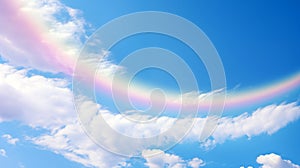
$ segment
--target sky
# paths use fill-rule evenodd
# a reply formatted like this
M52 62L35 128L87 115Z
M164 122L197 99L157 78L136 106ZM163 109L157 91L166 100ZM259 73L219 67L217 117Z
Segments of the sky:
M85 167L105 168L110 167L144 167L157 168L161 167L254 168L300 168L299 132L300 126L300 14L298 1L217 1L190 1L186 2L175 0L141 2L137 0L125 1L105 1L91 0L87 2L70 0L1 0L0 6L0 166L9 168L66 167L78 168ZM120 34L132 31L136 33L117 39ZM139 34L137 30L146 31Z

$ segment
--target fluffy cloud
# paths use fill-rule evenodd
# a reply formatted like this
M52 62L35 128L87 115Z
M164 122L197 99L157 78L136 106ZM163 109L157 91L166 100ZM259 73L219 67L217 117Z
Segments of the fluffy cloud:
M97 104L85 97L75 98L76 103L78 106L79 115L82 123L90 136L97 142L116 153L122 154L127 156L138 155L145 149L149 148L166 149L180 142L180 141L188 132L192 125L194 118L182 118L178 119L166 116L159 117L154 120L149 120L152 122L141 122L135 119L144 117L143 121L150 116L139 114L126 115L124 114L115 114L103 108L98 104ZM205 119L202 118L194 120L204 121L199 124L204 123ZM195 131L197 138L201 132ZM98 131L100 127L102 131ZM198 141L198 138L193 140Z
M0 64L0 122L5 121L18 120L33 127L41 127L49 131L43 135L29 138L33 143L46 149L62 155L70 160L77 162L89 167L117 167L126 166L126 158L118 156L104 150L95 144L82 130L73 107L72 94L67 81L62 79L47 78L40 75L29 75L26 69L19 70L9 65ZM82 44L82 38L85 38L85 21L80 15L80 11L76 10L64 5L58 0L19 0L16 4L8 0L0 0L0 22L6 24L0 27L0 55L13 65L29 67L45 71L70 73L74 64L75 56ZM250 137L264 133L272 134L300 117L300 107L295 103L272 105L257 110L251 114L245 113L234 118L224 117L219 120L218 126L210 139L205 142L202 146L211 147L217 143L221 143L228 139L233 139L245 136ZM106 110L102 110L100 105L90 102L83 102L83 108L93 108L97 111L88 115L103 114L108 124L116 130L133 137L146 137L164 132L174 124L175 119L170 117L161 117L155 122L149 125L129 123L122 115L113 114ZM199 167L205 165L204 161L198 158L190 160L183 160L180 156L166 153L160 150L144 150L143 155L146 161L145 165L152 167ZM280 156L273 154L259 156L256 162L263 164L262 168L275 167L287 167L300 168L288 160L283 160ZM197 118L194 126L187 138L198 142L205 119ZM7 134L2 136L8 143L14 144L19 140ZM100 67L103 71L109 69L115 70L119 68L107 63ZM113 146L118 137L112 136L107 138ZM0 149L0 156L6 156L6 150ZM150 157L148 153L159 152L161 154ZM181 128L184 123L176 127ZM126 148L126 142L122 142ZM179 138L174 135L173 139ZM99 126L92 129L99 129Z
M1 101L0 122L7 121L17 120L27 125L34 127L39 127L45 129L49 133L36 137L29 138L32 142L40 146L53 151L64 156L70 160L80 163L87 166L96 167L111 167L125 164L124 162L125 158L120 157L104 150L91 141L87 135L83 132L82 128L77 120L76 112L73 105L72 94L71 90L67 87L69 84L66 80L53 78L48 78L38 75L32 75L28 76L28 71L25 69L18 70L6 64L0 64L0 97ZM6 139L8 143L14 144L19 140L8 134L1 136ZM3 150L1 152L3 156L7 153Z
M3 137L2 138L6 139L7 143L14 145L20 140L18 138L14 138L9 134L5 134L1 136Z
M72 161L80 163L88 167L120 167L120 165L126 165L125 162L126 158L119 156L104 150L98 146L83 132L82 128L78 122L74 122L73 124L69 124L62 128L52 132L51 134L46 134L39 137L31 138L31 141L35 144L45 148L45 149L53 151L58 154L62 155L66 158Z
M46 78L42 76L38 75L27 76L27 70L18 70L8 65L0 64L0 97L1 101L0 104L1 108L0 115L0 122L3 121L18 120L33 127L40 127L49 129L66 124L71 121L73 121L76 116L73 106L72 95L70 89L66 88L68 84L67 80Z
M188 162L188 165L193 168L198 168L202 166L205 166L205 162L202 160L198 158L193 158L192 160Z
M202 144L203 147L208 148L213 146L217 143L223 143L227 139L235 139L244 136L252 137L258 135L265 133L272 134L284 127L288 124L298 119L300 115L300 108L295 101L294 103L275 105L275 104L260 108L253 112L252 114L244 113L234 118L224 117L219 120L218 126L212 135L212 139L208 139L205 143Z
M76 10L64 5L58 0L34 0L30 1L24 0L13 1L7 0L2 0L0 3L0 22L5 23L0 29L0 55L9 61L9 63L20 66L30 67L41 70L55 72L64 72L69 73L74 64L75 57L82 43L82 39L85 38L85 21L80 15L80 11Z
M73 108L72 93L68 87L68 82L62 79L48 78L38 75L29 75L26 69L19 70L8 65L0 64L0 97L2 101L0 103L1 108L0 117L0 121L18 120L28 125L35 127L41 127L50 131L46 134L31 138L33 143L62 155L71 160L87 166L102 167L110 167L124 165L127 158L116 156L100 148L91 141L82 131L82 129L76 118L76 113ZM283 127L299 118L300 107L295 103L272 105L261 108L250 114L245 113L239 116L232 118L224 117L220 119L218 126L211 139L206 142L210 146L216 143L221 143L228 139L237 138L243 136L253 136L265 133L271 134ZM114 114L106 110L101 109L101 106L92 102L84 102L82 108L91 108L97 113L86 114L87 119L96 114L103 114L107 122L113 128L123 133L136 137L150 136L164 132L174 124L175 119L167 116L158 118L156 121L148 125L131 123L123 116L119 114ZM170 165L179 166L185 165L197 167L203 165L200 159L195 159L188 161L184 161L178 156L165 153L161 159L156 158L146 158L148 165L155 165L162 162ZM187 138L191 138L194 141L198 141L205 118L197 118L194 126ZM106 137L111 139L112 146L118 137ZM10 138L6 134L5 138Z
M179 167L184 167L184 161L179 156L171 154L163 153L165 152L158 150L160 151L152 150L147 150L149 151L144 151L144 153L143 154L147 162L146 161L145 165L151 168L155 168L168 167L176 167L181 168ZM150 157L146 157L145 155L149 155L147 154L151 152L161 152L161 154Z
M48 78L38 75L31 75L29 78L27 70L18 70L8 65L0 64L0 97L2 101L0 103L1 108L0 115L0 122L6 121L17 120L27 125L34 127L39 127L48 130L46 134L36 137L28 137L32 142L46 149L51 150L58 154L62 155L68 159L90 167L111 167L125 164L125 158L117 156L104 150L98 146L84 133L82 128L77 120L76 112L73 106L72 95L71 89L67 88L69 83L66 80L53 78ZM8 134L1 136L6 139L8 143L14 144L19 140ZM4 155L5 151L0 152Z
M142 154L146 161L145 165L151 168L159 168L163 167L174 168L183 168L189 166L190 166L194 168L198 167L203 166L205 165L204 161L198 158L194 158L190 161L183 160L182 158L176 155L172 154L164 153L166 152L156 149L152 149L154 150L147 150L143 151L143 154Z
M282 157L278 155L273 153L269 153L271 154L262 155L258 156L256 160L257 162L258 163L262 165L261 167L264 168L300 168L300 166L293 163L289 160L285 160L281 158Z
M4 149L0 149L0 155L4 157L7 157L6 152Z

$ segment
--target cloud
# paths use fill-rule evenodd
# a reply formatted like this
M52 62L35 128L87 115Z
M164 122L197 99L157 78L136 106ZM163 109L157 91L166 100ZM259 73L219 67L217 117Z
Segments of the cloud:
M18 120L32 127L41 127L49 131L44 134L36 137L32 137L28 139L38 146L61 155L72 161L77 162L89 167L115 167L126 166L126 157L121 157L106 151L95 144L82 130L73 107L72 96L68 81L63 79L47 78L40 75L29 75L26 69L19 70L9 65L0 64L0 95L1 103L0 122ZM71 73L75 58L83 40L86 36L85 28L86 24L79 11L69 7L56 0L43 1L37 0L30 1L20 0L15 4L8 0L1 0L0 5L0 22L7 23L0 28L0 55L6 59L9 63L18 66L29 67L44 71ZM245 113L234 118L224 117L219 120L218 126L210 139L201 145L207 148L230 139L234 139L244 136L251 137L265 133L272 134L299 118L300 108L295 102L290 104L271 105L258 109L251 114ZM101 105L90 102L83 102L83 108L95 108L98 115L103 114L107 121L114 129L134 137L146 137L164 132L174 124L175 119L167 116L158 118L156 122L149 125L133 124L129 122L121 115L113 114L107 110L101 109ZM168 154L158 149L156 150L146 150L142 153L146 161L145 165L151 167L160 167L164 166L173 167L197 167L204 166L205 162L197 157L190 160L185 160L174 154ZM289 160L283 160L280 156L273 154L259 156L256 161L266 167L280 167L287 166L299 168ZM191 131L187 138L198 142L205 120L204 118L196 118L195 126ZM6 133L3 137L11 144L16 144L19 140ZM115 71L120 67L112 67L107 61L100 69L104 72L108 67ZM111 145L115 145L118 137L106 136ZM150 152L161 152L159 156L147 157ZM5 149L0 149L0 155L6 157ZM97 120L94 120L94 130L98 131ZM128 147L124 141L123 148ZM95 113L91 113L94 117L96 118ZM172 135L176 140L176 135Z
M188 165L193 168L198 168L204 166L205 166L205 162L202 160L198 158L193 158L192 160L188 162Z
M54 131L50 134L46 134L39 137L31 138L30 139L33 143L42 147L45 149L53 151L58 154L59 154L72 161L80 163L88 167L118 167L118 165L124 165L126 158L119 156L104 150L95 144L83 131L81 125L77 122L72 123L74 124L69 124L62 128Z
M18 66L30 67L44 71L69 73L73 67L76 56L82 44L82 39L86 39L85 30L86 22L81 16L80 11L69 7L63 4L58 0L43 1L37 0L28 1L24 0L13 1L7 0L2 0L0 3L0 22L7 23L0 28L0 55L12 64Z
M4 149L0 149L0 155L4 157L7 157L6 152Z
M1 108L0 115L0 122L5 121L18 120L32 127L40 127L50 129L54 127L58 127L74 120L76 116L73 105L72 96L72 92L67 88L68 82L62 79L48 78L38 75L32 75L29 77L26 69L17 70L11 66L3 64L0 64L0 97L1 101L0 104Z
M9 134L6 134L2 135L2 138L6 139L7 143L14 145L16 145L16 143L20 140L18 138L14 138Z
M219 120L218 125L212 136L213 137L202 144L203 147L208 148L213 146L217 143L222 143L228 139L234 139L245 136L250 137L259 135L265 133L270 135L274 133L288 124L298 119L300 115L300 108L296 102L286 104L284 103L279 105L275 105L275 104L260 108L253 112L252 114L244 113L236 117L231 118L227 117L223 117ZM193 136L196 136L194 132Z
M28 138L30 140L35 144L61 155L72 161L77 162L92 167L111 167L120 165L124 163L125 158L114 155L104 150L98 146L84 133L82 128L77 121L77 115L73 105L73 99L71 90L67 87L69 84L66 80L54 78L46 78L42 76L32 74L28 77L28 71L25 69L18 70L10 65L0 64L0 98L1 100L0 105L1 109L0 114L0 122L9 121L19 121L34 128L39 127L47 130L45 134ZM7 134L2 136L2 137L7 139L8 143L16 143L17 139Z
M138 155L146 148L150 147L152 148L165 149L177 143L187 134L193 123L193 118L184 118L178 119L166 116L161 116L149 122L141 122L135 119L143 117L147 119L147 115L138 114L126 115L113 113L104 108L85 97L75 98L78 106L77 107L81 121L90 136L97 142L116 153L122 154L127 156ZM100 127L102 131L98 131Z
M94 144L83 132L81 126L77 120L76 112L73 107L72 92L68 87L69 83L65 79L48 78L38 75L31 74L29 77L26 69L19 70L9 65L4 64L0 64L0 93L1 103L0 121L7 121L16 120L33 127L41 127L50 131L42 135L30 138L32 142L39 146L56 153L62 155L70 160L89 166L100 167L111 167L120 165L125 163L128 158L117 156L106 151ZM221 143L228 139L234 139L243 136L248 136L250 137L265 133L271 134L283 127L299 118L300 107L295 103L287 103L289 104L271 105L258 109L251 114L245 113L234 118L224 117L220 119L218 126L211 139L202 144L210 146ZM92 102L84 101L81 106L87 110L90 108L97 113L85 114L86 119L100 114L104 115L106 122L110 124L112 128L134 137L152 136L164 132L173 125L176 119L168 116L159 117L156 121L148 125L129 122L125 117L119 114L114 114L107 110L102 108L101 105ZM195 124L187 138L193 141L198 141L206 118L196 118ZM180 166L184 164L196 165L196 163L203 164L198 159L182 162L181 158L169 153L163 161L173 164L174 159L178 161L175 165ZM118 141L118 137L110 136L106 136L112 146ZM157 163L152 161L156 161L149 158L149 163ZM127 148L126 142L122 142L125 149ZM97 131L99 127L92 128ZM175 138L179 138L174 135L169 134ZM83 123L87 121L83 118ZM182 129L175 129L179 131Z
M194 168L198 167L203 166L205 165L204 161L198 158L194 158L190 161L186 160L183 160L181 157L174 154L169 154L164 152L164 151L157 149L154 149L150 150L145 150L142 155L145 159L146 161L145 165L149 167L150 168L159 168L163 167L174 168L183 168L189 166L193 167ZM154 156L152 155L155 154Z
M271 153L269 154L261 155L257 157L256 162L262 165L261 168L300 168L300 166L293 163L289 160L285 160L281 158L282 157L278 155L273 153Z

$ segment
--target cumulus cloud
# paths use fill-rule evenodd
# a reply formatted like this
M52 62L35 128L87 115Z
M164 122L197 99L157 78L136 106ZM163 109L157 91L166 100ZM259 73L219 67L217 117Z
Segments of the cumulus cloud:
M203 166L205 165L204 161L198 158L194 158L190 161L186 160L183 160L181 157L174 154L165 153L164 151L157 149L153 149L151 150L144 150L142 155L145 159L146 161L145 165L151 168L159 168L163 167L174 168L183 168L189 166L194 168L198 167Z
M54 127L58 127L74 120L76 116L74 110L71 91L67 88L68 82L62 79L48 78L38 75L27 76L27 70L18 70L8 65L0 64L0 98L1 100L0 104L1 108L0 115L0 122L5 121L18 120L33 127L40 127L50 129Z
M67 87L69 84L65 79L48 78L38 75L34 75L28 76L28 73L26 69L18 70L10 65L0 64L0 97L2 101L0 103L1 108L0 115L0 122L17 120L27 125L34 127L39 127L49 131L46 133L37 137L28 137L33 143L63 156L72 161L77 162L90 167L111 167L121 165L125 165L125 158L117 156L106 151L98 146L84 133L82 128L77 120L77 115L73 105L72 94L71 90ZM1 136L6 139L8 143L14 144L18 142L18 138L13 138L9 133ZM4 149L1 153L5 154Z
M72 93L68 86L68 81L63 79L47 78L40 75L28 75L27 69L19 70L7 64L0 64L0 122L18 120L32 127L41 127L49 131L45 134L35 137L27 138L37 145L61 155L72 161L77 162L89 167L118 167L131 166L126 163L127 158L119 156L106 151L98 146L84 133L73 108ZM0 27L0 55L12 65L29 67L44 71L70 73L74 64L75 56L82 44L82 39L86 38L85 31L86 22L81 16L80 12L63 4L58 0L20 0L13 4L10 0L1 0L0 5L0 22L7 24ZM300 117L300 107L295 103L287 103L289 104L271 105L258 109L251 114L245 113L234 118L224 117L219 120L218 126L210 139L201 145L208 148L229 139L233 139L245 136L250 137L265 133L272 134ZM138 138L151 136L163 133L176 123L177 133L185 131L184 127L189 120L177 122L175 118L165 116L159 118L151 124L138 124L129 122L125 117L119 114L114 114L107 110L101 109L101 105L84 100L81 107L93 113L87 113L81 117L83 123L91 122L91 127L97 132L99 128L97 115L101 114L112 128L129 136ZM205 165L204 161L198 158L194 158L190 160L183 160L180 156L166 153L159 149L144 150L142 154L146 161L145 165L153 168L158 167L200 167ZM256 161L261 164L263 168L274 167L287 167L300 168L288 160L284 160L276 154L260 155ZM198 142L205 118L196 118L194 127L186 138ZM107 62L102 62L99 73L109 76L121 68ZM3 137L11 144L16 144L19 140L6 133ZM119 142L117 136L111 136L105 137L112 146ZM177 134L169 134L174 141L178 139ZM6 157L5 149L0 149L0 155ZM125 150L132 147L126 145L126 140L123 146ZM151 156L155 152L160 154Z
M145 165L151 168L169 167L184 167L184 162L181 157L178 156L173 154L169 154L164 152L160 150L145 150L143 153L143 155L145 158L147 162L146 161ZM159 153L157 152L161 153L158 155L147 157L147 156L152 154L149 154L154 152L155 153Z
M81 16L80 11L69 7L63 4L58 0L34 0L30 1L22 0L13 1L7 0L2 0L0 3L0 22L5 23L0 29L0 55L2 56L12 64L19 66L31 67L36 69L53 72L62 72L69 73L73 66L76 55L82 45L82 41L85 37L85 21Z
M19 70L8 65L4 64L0 64L0 93L1 103L0 122L5 121L18 120L28 125L35 127L41 127L50 131L37 137L30 137L31 141L37 145L53 151L73 161L81 163L88 166L101 167L126 165L126 158L114 155L100 148L96 145L83 133L80 125L76 118L76 113L73 108L72 93L68 87L68 82L62 79L48 78L38 75L32 75L28 76L26 68ZM271 134L283 127L299 118L300 107L295 103L287 103L289 104L271 105L258 109L251 114L245 113L234 118L224 117L219 120L218 126L211 139L206 142L209 147L217 143L221 143L228 139L232 139L244 136L250 137L264 133ZM127 118L119 114L114 114L94 102L84 101L81 107L87 110L90 108L93 113L86 113L82 118L82 123L89 122L91 117L95 117L100 114L104 116L106 121L113 129L133 137L150 137L164 132L174 125L176 119L168 116L161 117L151 124L139 124L129 122ZM150 165L155 165L162 162L180 167L183 165L192 166L203 165L200 159L196 159L185 161L178 156L170 154L165 154L162 160L156 162L156 159L147 158ZM199 141L199 137L202 129L205 122L205 118L197 118L194 127L187 137L194 141ZM118 136L105 136L113 146L118 140ZM185 122L176 126L176 131L180 131ZM167 134L176 140L176 134ZM6 135L4 138L15 139ZM99 127L93 128L97 131ZM122 144L126 147L126 142Z
M219 120L218 125L212 136L213 137L202 144L203 147L208 148L213 146L217 143L222 143L228 139L235 139L244 136L250 137L258 135L265 133L270 135L274 133L288 124L298 119L300 115L300 108L295 101L292 103L276 105L275 104L260 108L250 114L244 113L236 117L231 118L227 117L224 117Z
M32 142L46 149L53 151L58 154L62 155L68 159L91 167L111 167L121 165L126 165L123 158L110 153L104 150L91 141L88 136L84 133L82 128L77 120L77 115L73 105L72 94L71 90L67 87L69 84L65 79L48 78L38 75L32 75L28 76L28 71L25 69L18 70L10 65L0 64L0 97L2 101L0 103L1 108L0 115L0 122L7 121L12 121L16 120L33 127L39 127L49 131L46 133L37 137L28 137ZM8 143L14 144L18 142L18 139L8 134L1 136L6 139ZM6 151L2 150L3 157Z
M198 158L193 158L192 160L188 162L188 165L193 168L198 168L204 166L205 166L205 162L202 160Z
M14 138L9 134L6 134L2 135L2 138L6 139L7 143L14 145L16 145L16 143L20 140L18 138Z
M256 162L262 165L261 168L300 168L300 166L293 163L289 160L282 159L282 157L276 154L272 153L269 154L261 155L257 157Z
M7 157L6 152L4 149L0 149L0 155L4 157Z
M84 133L82 128L78 121L73 123L74 124L69 124L62 128L52 132L51 134L46 134L39 137L31 138L30 139L33 143L42 147L45 149L53 151L58 154L59 154L72 161L80 163L88 167L119 167L119 165L126 165L125 161L127 158L122 157L106 151L98 146Z
M75 98L79 115L84 126L90 136L94 138L96 142L100 143L114 152L128 156L136 155L140 155L143 150L149 147L163 149L169 148L179 142L188 132L192 125L194 118L182 118L178 119L166 116L162 116L148 122L140 122L135 119L140 116L134 116L122 114L115 114L103 108L98 104L97 104L85 97L79 96L79 98ZM147 115L142 115L139 117L147 117ZM100 127L102 131L98 131Z

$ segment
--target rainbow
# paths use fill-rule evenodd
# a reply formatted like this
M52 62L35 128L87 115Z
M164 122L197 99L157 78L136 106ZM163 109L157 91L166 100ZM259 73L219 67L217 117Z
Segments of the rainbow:
M58 40L52 38L50 34L44 33L49 31L48 25L43 24L43 16L36 16L25 9L21 1L5 0L0 0L0 22L2 25L0 29L0 38L5 38L10 44L15 46L19 49L22 54L29 54L34 57L38 57L37 61L38 60L44 65L48 64L57 69L64 72L68 74L72 74L72 68L76 60L70 55L66 53L65 48ZM23 60L30 64L31 60ZM5 37L1 37L2 34Z
M44 34L47 30L47 26L35 20L33 16L21 10L20 4L10 0L1 0L0 5L0 22L7 25L0 27L0 33L7 35L6 38L12 42L12 44L35 56L42 57L39 59L50 64L54 67L56 67L62 72L68 75L73 75L73 66L75 65L76 61L75 57L65 52L63 45L59 45L55 40ZM238 108L259 104L279 98L286 94L296 91L300 88L300 71L294 74L277 81L251 89L227 93L225 103L225 109ZM126 95L127 93L126 83L121 79L116 84L112 85L111 77L103 76L99 75L95 80L95 87L105 92L106 96L112 96L112 90L114 89L114 96L118 98L118 95ZM129 95L130 99L139 103L144 104L154 103L159 104L160 99L152 100L146 85L141 84L130 90ZM194 101L183 105L192 107L197 106L203 109L210 108L211 104L210 96L205 96L204 100L200 93L191 97ZM182 106L180 99L183 95L179 95L169 92L166 95L166 99L164 99L166 106L176 109ZM94 72L86 65L76 65L80 67L80 73L86 75L85 77L94 80Z
M266 103L286 95L300 88L300 72L294 74L280 80L264 85L256 87L251 89L227 93L224 105L225 109L234 109ZM149 88L147 85L139 83L140 84L135 85L134 89L129 89L125 88L128 84L121 79L112 85L111 79L107 77L103 76L98 76L95 79L95 87L103 91L107 96L111 96L113 89L116 96L125 97L119 95L124 95L129 97L129 99L144 105L148 105L152 103L158 104L161 99L151 100ZM162 99L162 101L166 101L165 104L169 109L177 109L183 106L193 109L197 106L201 109L208 109L212 104L211 98L213 94L218 94L218 92L214 93L195 94L185 94L189 96L179 95L172 92L167 92L165 96L166 100ZM194 101L186 101L185 104L181 104L184 97Z

